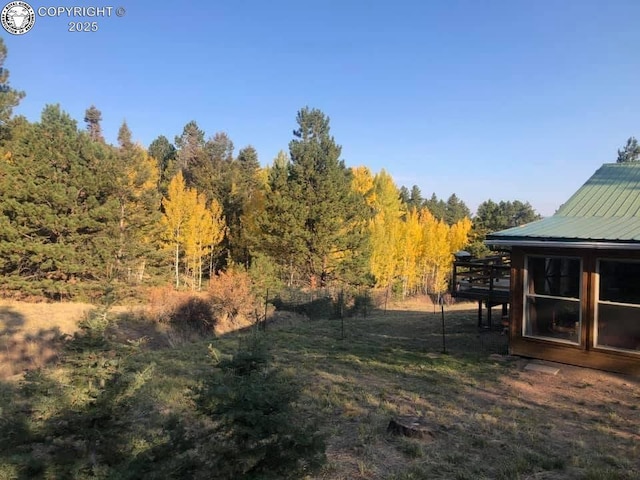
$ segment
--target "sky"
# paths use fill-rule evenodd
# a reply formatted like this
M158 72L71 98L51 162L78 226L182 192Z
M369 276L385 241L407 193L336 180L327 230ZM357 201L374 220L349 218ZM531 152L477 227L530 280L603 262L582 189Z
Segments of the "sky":
M332 135L340 146L346 166L366 165L374 173L384 169L392 175L399 187L417 185L425 198L435 194L446 200L453 192L473 210L486 199L528 201L542 216L552 215L603 163L616 162L617 152L631 135L640 137L640 27L640 3L636 0L464 0L327 0L312 2L285 0L223 0L164 2L121 0L117 2L40 2L29 0L31 7L88 6L113 7L111 18L37 16L33 29L24 35L12 35L0 30L9 52L4 66L10 71L10 84L27 95L15 112L37 122L45 105L57 103L83 126L84 111L93 104L102 112L105 140L115 144L119 126L125 119L135 139L146 147L161 134L173 142L188 121L195 120L208 138L221 130L229 134L237 150L250 144L256 148L262 165L270 164L280 150L288 150L298 110L306 106L320 109L330 118ZM69 22L97 22L97 32L69 32ZM114 14L119 6L126 11L121 18Z

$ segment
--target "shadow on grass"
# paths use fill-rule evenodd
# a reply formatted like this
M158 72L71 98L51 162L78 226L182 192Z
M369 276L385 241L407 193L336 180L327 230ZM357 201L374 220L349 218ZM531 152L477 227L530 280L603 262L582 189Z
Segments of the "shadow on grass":
M6 379L29 370L43 367L55 361L65 337L58 327L40 329L34 333L24 333L25 318L22 314L7 306L2 306L0 310L0 379Z

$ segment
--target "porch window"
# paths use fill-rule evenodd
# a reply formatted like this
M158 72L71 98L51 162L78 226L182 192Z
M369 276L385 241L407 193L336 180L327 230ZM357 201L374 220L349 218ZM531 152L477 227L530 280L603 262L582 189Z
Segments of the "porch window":
M566 343L579 344L581 329L581 277L582 267L580 258L527 256L526 263L524 297L524 313L523 332L524 336Z
M598 294L595 327L595 346L615 350L629 351L640 354L640 262L636 262L620 260L608 260L600 259L597 266L598 270Z

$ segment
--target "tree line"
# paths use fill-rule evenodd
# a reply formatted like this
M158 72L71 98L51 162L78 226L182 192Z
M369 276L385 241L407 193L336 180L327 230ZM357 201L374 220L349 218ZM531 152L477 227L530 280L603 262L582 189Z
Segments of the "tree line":
M60 105L47 105L36 123L11 114L25 94L9 86L7 69L0 69L0 274L3 278L3 295L38 295L56 299L69 298L94 290L96 285L106 281L129 285L171 282L178 288L201 289L204 280L233 265L246 269L257 282L312 288L334 285L365 285L400 289L404 294L445 290L453 252L465 247L483 254L482 238L488 231L513 226L540 218L527 202L483 202L472 222L470 210L454 193L445 201L434 195L424 200L418 187L398 187L387 172L372 173L367 167L348 168L341 156L341 148L331 134L329 117L319 110L307 107L298 111L288 152L281 151L271 164L262 168L256 149L249 144L238 151L226 133L220 131L209 137L192 120L172 142L161 134L147 147L134 143L126 121L120 127L116 145L108 144L102 135L102 112L93 104L85 112L83 129ZM5 63L6 47L0 42L0 67Z

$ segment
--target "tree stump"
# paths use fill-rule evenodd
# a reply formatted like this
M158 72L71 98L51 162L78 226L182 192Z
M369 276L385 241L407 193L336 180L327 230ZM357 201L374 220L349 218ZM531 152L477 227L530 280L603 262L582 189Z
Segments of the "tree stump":
M387 428L387 432L397 435L402 435L407 437L425 439L435 439L435 429L433 425L429 425L425 418L410 416L402 416L391 419Z

